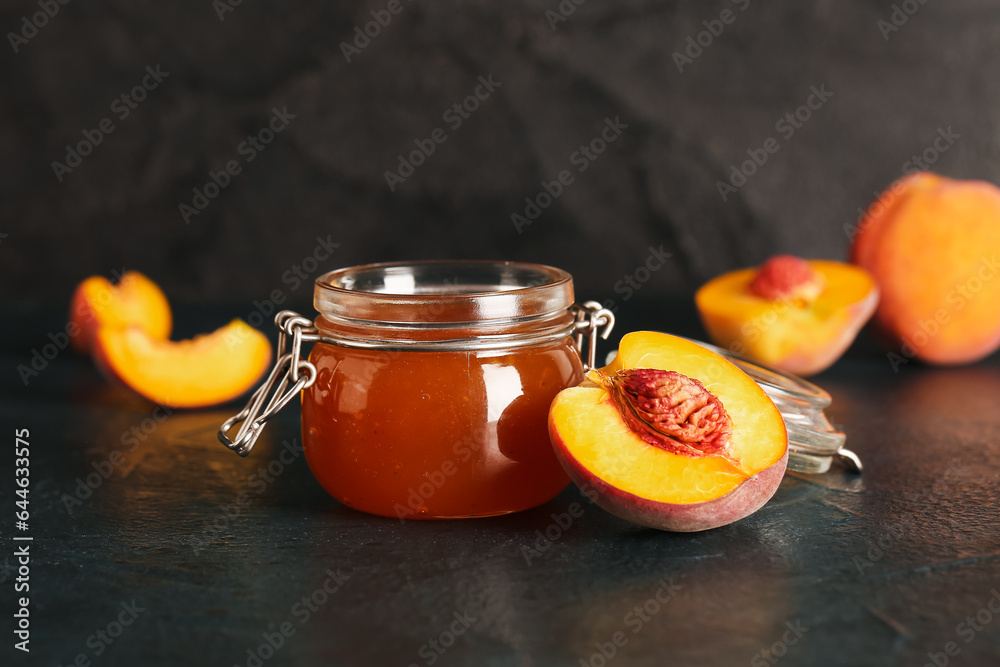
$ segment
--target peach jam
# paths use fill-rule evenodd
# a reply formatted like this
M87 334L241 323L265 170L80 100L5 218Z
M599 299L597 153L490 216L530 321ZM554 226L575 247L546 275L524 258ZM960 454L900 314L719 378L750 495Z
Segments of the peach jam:
M454 518L498 515L534 507L553 498L569 481L553 453L547 430L548 407L559 390L582 382L582 363L572 338L575 327L572 278L562 270L538 265L498 262L448 261L369 265L333 271L317 279L314 295L316 342L308 359L315 368L315 379L302 393L302 426L307 463L320 484L341 503L369 513L400 518Z

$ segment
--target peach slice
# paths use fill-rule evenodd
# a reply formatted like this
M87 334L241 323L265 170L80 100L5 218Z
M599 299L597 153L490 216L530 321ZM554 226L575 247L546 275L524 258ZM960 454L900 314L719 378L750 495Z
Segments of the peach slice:
M826 369L842 356L878 305L879 291L872 276L863 269L843 262L804 259L780 254L759 267L730 272L711 280L698 290L695 299L703 323L712 341L733 353L777 369L801 375L811 375Z
M561 391L550 405L549 432L556 455L571 478L601 507L620 517L641 525L676 532L700 531L726 525L750 515L764 505L776 491L787 465L787 434L781 414L757 383L735 366L713 352L684 339L657 332L633 332L623 337L615 360L604 368L590 373L582 385Z
M237 319L211 333L180 341L159 340L142 327L101 327L94 342L94 357L100 368L109 376L120 381L141 395L161 405L181 408L210 406L234 399L249 390L267 369L271 359L271 346L264 334Z
M172 326L172 314L167 298L157 285L141 273L130 271L124 274L116 285L101 276L89 277L77 286L72 299L69 315L71 326L77 330L71 339L72 348L82 353L88 353L91 349L98 330L105 326L118 328L133 325L143 327L154 339L165 340L169 337Z

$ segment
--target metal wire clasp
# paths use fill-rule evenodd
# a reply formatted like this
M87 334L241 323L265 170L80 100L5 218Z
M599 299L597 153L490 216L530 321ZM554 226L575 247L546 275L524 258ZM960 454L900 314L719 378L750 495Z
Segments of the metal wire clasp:
M587 301L582 304L575 304L571 307L575 314L576 319L575 332L575 345L584 363L584 370L592 370L595 366L598 334L602 340L607 340L611 333L615 323L614 314L597 301ZM586 358L584 357L583 344L585 335L588 342ZM605 327L599 334L600 327Z
M301 357L302 343L318 340L318 332L310 320L292 311L281 311L274 319L279 332L279 338L275 365L263 385L253 393L246 407L223 424L218 433L219 440L241 456L248 456L261 433L266 422L295 397L300 391L311 386L316 379L317 371L312 363ZM230 440L228 433L236 424L241 424L234 438Z

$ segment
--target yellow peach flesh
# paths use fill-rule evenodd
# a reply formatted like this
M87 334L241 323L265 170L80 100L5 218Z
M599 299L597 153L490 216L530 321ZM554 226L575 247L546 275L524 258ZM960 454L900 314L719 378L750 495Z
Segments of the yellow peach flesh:
M158 341L140 327L114 328L106 327L99 330L95 344L95 355L100 365L110 374L140 394L159 404L175 407L200 407L217 404L235 398L250 389L266 369L270 361L271 345L264 335L240 320L235 321L209 334L182 341Z

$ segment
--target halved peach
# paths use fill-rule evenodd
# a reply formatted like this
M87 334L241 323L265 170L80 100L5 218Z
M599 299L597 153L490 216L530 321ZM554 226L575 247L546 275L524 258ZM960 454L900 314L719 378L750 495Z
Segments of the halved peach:
M239 396L251 388L268 368L271 357L271 344L264 335L241 320L237 319L211 333L180 341L159 340L140 326L116 327L102 327L97 333L94 345L94 357L100 368L111 377L120 381L141 395L159 404L172 407L202 407L223 403Z
M72 347L79 352L86 353L90 351L98 330L106 326L118 328L134 325L144 328L154 339L165 340L169 337L172 326L172 314L167 298L157 285L141 273L128 270L115 285L102 276L89 277L77 286L72 299L69 316L71 325L76 330L71 339Z
M811 375L826 369L841 357L878 306L879 291L872 276L862 268L841 262L821 260L803 260L793 256L779 255L760 266L726 273L706 283L696 294L696 304L704 326L713 342L735 354L777 369L801 375Z
M556 455L569 475L597 504L612 513L640 525L677 532L699 531L726 525L750 515L765 504L778 488L787 464L787 434L781 414L759 385L741 370L717 354L684 339L657 332L633 332L622 338L617 356L607 367L591 373L587 382L559 393L550 407L549 433Z

